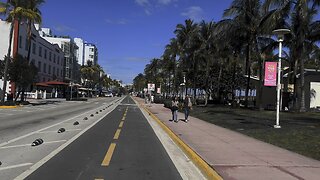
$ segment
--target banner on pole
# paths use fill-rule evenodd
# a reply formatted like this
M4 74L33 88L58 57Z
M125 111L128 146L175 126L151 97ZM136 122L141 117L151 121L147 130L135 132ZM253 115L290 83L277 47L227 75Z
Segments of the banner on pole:
M149 83L148 84L148 90L151 91L155 91L155 84Z
M277 82L277 62L265 62L265 73L264 86L276 86Z

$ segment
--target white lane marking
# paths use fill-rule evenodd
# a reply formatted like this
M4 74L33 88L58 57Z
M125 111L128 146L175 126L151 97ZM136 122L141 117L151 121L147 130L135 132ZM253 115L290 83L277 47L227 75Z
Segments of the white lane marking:
M0 113L0 114L9 115L9 116L14 114L6 113Z
M7 149L11 148L24 147L31 146L31 142L30 144L23 144L19 145L7 146L0 147L0 149ZM45 142L42 144L49 144L56 143L65 142L68 140L59 140L55 141L51 141Z
M11 169L16 168L27 166L33 165L33 163L25 163L21 164L15 165L5 167L1 167L0 170L0 171L3 170Z
M109 104L113 104L108 112L103 116L92 124L76 135L70 139L48 155L32 166L27 170L15 178L15 180L19 180L24 179L36 170L41 166L48 161L57 154L74 141L88 130L98 123L99 122L111 112L120 104L119 102L115 103L114 101Z
M46 131L38 132L38 134L45 133L56 133L59 131L57 130L55 131ZM81 129L66 129L65 132L79 131L83 130Z
M72 120L82 116L86 114L91 111L93 112L98 109L102 107L98 107L98 108L91 110L88 111L81 114L65 120L60 122L47 127L41 129L27 134L13 139L6 142L0 144L0 147L4 146L8 144L19 140L32 135L42 131L44 131L48 129L64 123ZM114 102L109 103L111 104Z

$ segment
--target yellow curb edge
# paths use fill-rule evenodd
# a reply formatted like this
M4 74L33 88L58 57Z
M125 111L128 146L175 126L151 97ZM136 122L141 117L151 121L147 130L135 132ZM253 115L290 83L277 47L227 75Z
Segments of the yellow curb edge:
M19 106L0 106L0 109L8 109L17 108Z
M172 130L168 127L157 117L144 106L142 106L155 121L161 126L163 130L165 130L172 139L188 156L198 167L201 171L208 179L217 180L222 180L223 178L211 167L193 150L178 137Z

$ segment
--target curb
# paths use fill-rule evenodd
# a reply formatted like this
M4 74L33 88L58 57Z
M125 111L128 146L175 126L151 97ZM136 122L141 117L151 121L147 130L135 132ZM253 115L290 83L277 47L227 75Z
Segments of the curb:
M0 106L0 109L8 109L17 108L19 106Z
M217 180L222 180L223 178L211 167L193 150L185 143L168 127L157 117L144 106L142 106L144 110L148 112L148 113L161 127L171 138L187 155L195 164L208 179Z

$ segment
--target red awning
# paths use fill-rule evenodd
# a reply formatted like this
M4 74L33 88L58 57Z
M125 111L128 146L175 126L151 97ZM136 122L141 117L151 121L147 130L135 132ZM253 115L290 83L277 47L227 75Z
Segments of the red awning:
M49 85L45 83L40 82L35 84L37 86L49 87Z
M45 84L52 85L70 85L68 83L57 81L49 81L44 83L47 83Z

